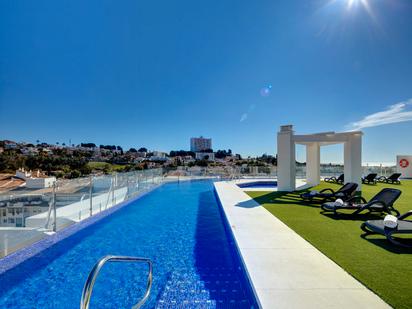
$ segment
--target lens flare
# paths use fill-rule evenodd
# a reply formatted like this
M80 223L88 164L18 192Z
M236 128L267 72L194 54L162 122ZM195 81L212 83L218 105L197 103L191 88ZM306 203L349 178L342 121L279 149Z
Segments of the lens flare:
M272 85L268 85L266 86L262 88L261 88L260 92L261 96L266 97L268 97L271 93Z

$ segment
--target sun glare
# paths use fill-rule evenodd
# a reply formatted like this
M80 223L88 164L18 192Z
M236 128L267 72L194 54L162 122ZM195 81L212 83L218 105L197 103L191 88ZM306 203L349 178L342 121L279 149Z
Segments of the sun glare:
M347 4L349 8L353 6L352 5L356 2L357 3L360 1L358 0L346 0L347 2Z
M347 4L347 8L350 9L360 4L368 10L369 6L368 0L344 0Z
M371 8L370 4L370 0L330 0L326 3L329 5L338 4L340 3L343 6L349 11L353 11L357 9L358 8L363 8L373 20L375 17Z

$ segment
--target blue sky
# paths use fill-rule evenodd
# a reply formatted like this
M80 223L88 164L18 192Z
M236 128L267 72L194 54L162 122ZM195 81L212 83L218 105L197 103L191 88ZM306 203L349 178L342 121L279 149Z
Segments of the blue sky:
M276 152L276 132L281 124L294 124L296 132L305 133L361 128L365 132L363 161L395 161L395 155L412 153L412 53L412 1L405 0L354 0L350 7L348 0L222 1L125 1L92 0L48 1L2 0L0 4L0 139L57 142L90 142L164 150L189 149L189 137L201 135L213 138L214 149L229 148L244 155L268 154ZM326 147L322 152L322 162L341 161L341 147ZM298 148L298 159L303 159L304 149Z

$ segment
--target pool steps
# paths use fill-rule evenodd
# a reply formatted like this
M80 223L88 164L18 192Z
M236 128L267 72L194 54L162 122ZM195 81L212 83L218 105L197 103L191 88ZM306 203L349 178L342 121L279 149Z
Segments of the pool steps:
M157 302L156 309L174 308L214 308L218 307L231 308L251 308L251 304L244 293L239 276L232 268L220 268L207 271L201 271L193 280L193 274L188 274L173 272L170 276Z

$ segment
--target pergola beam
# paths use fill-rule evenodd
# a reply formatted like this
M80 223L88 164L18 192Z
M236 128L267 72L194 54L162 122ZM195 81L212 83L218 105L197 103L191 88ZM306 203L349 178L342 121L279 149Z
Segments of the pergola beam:
M298 144L304 144L317 142L318 143L326 143L335 144L342 143L346 142L350 140L351 136L356 135L360 135L364 134L360 131L354 131L352 132L347 132L339 133L331 132L318 134L302 135L295 135L293 136L293 140Z

